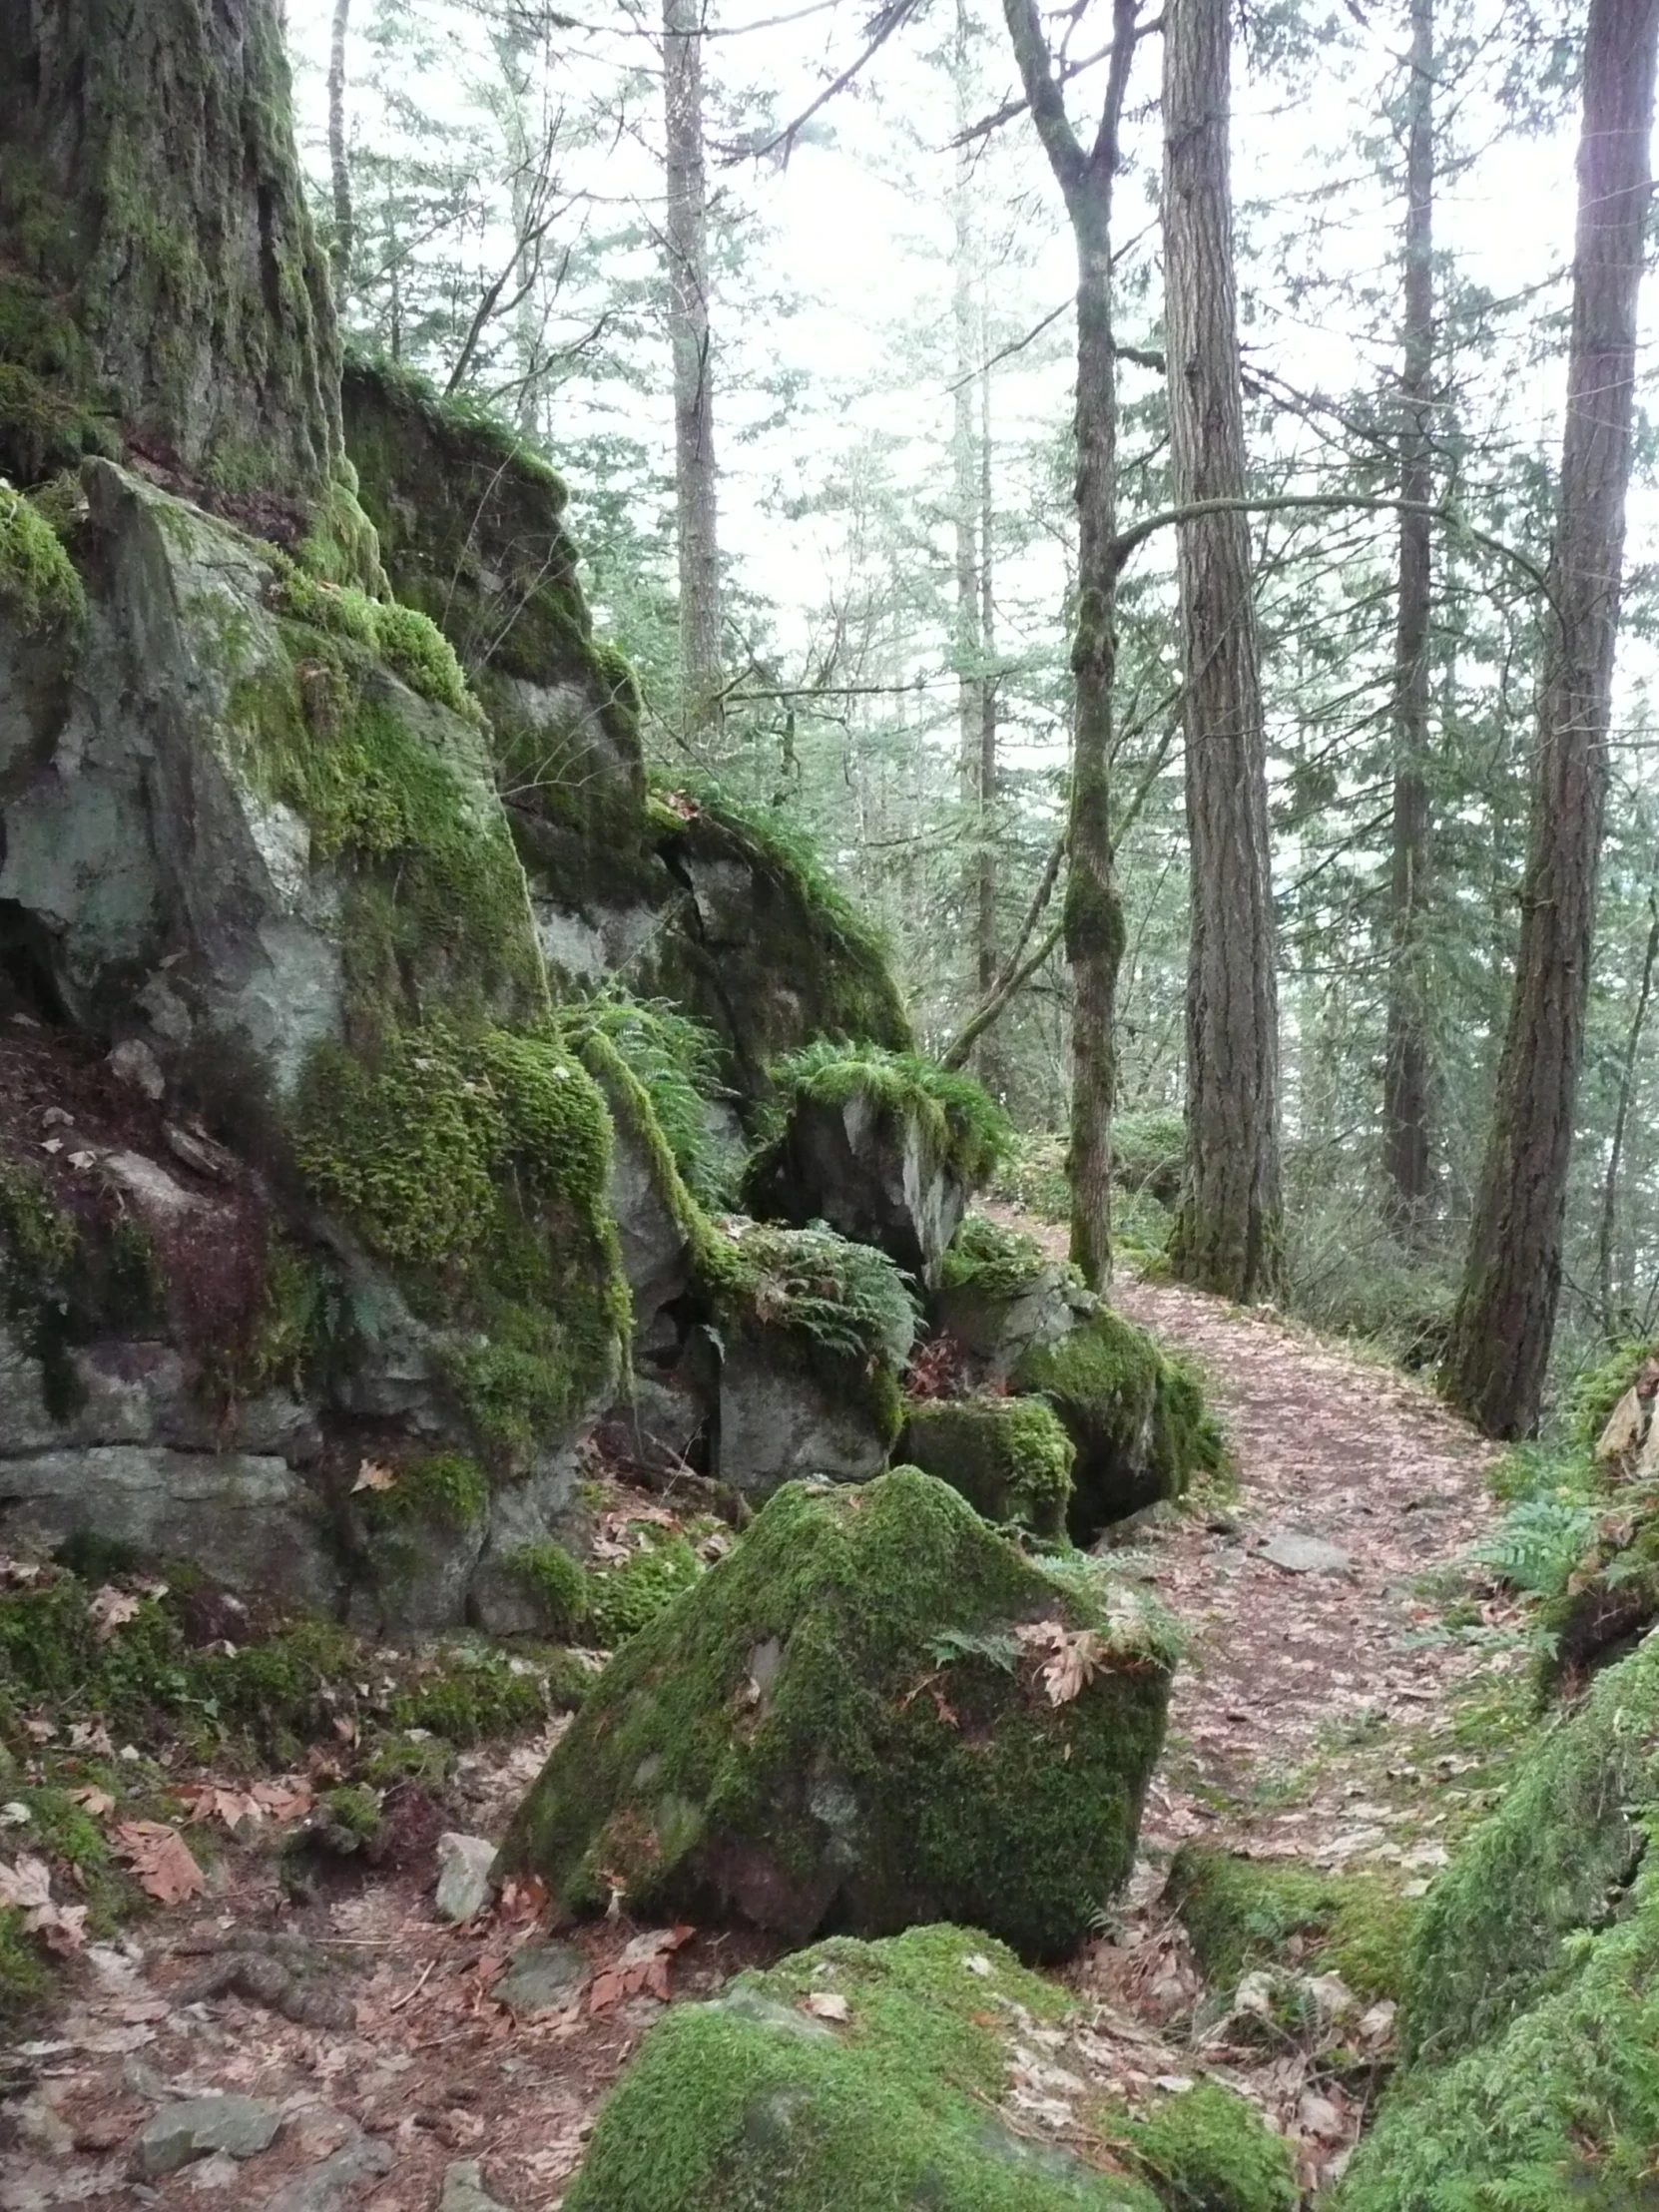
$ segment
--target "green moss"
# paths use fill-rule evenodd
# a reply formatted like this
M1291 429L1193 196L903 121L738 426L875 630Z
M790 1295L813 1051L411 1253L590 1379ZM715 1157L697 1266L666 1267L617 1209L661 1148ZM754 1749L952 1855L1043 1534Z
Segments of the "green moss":
M1605 1359L1576 1376L1568 1394L1567 1423L1570 1440L1581 1450L1592 1453L1616 1405L1659 1348L1652 1339L1619 1343Z
M774 1062L775 1111L785 1122L796 1100L836 1108L861 1098L878 1114L918 1126L930 1157L967 1188L978 1188L987 1180L1010 1141L1011 1130L1001 1109L977 1081L912 1052L895 1052L866 1041L844 1042L821 1037Z
M963 1399L910 1402L899 1456L955 1487L989 1522L1020 1523L1043 1537L1062 1536L1072 1489L1073 1444L1052 1410L1040 1399L987 1394Z
M548 1542L522 1546L512 1553L508 1563L540 1603L547 1631L554 1636L574 1636L587 1625L590 1611L590 1580L586 1568L558 1543Z
M381 1807L377 1790L362 1784L340 1786L326 1793L319 1802L318 1811L324 1824L340 1833L357 1847L373 1839L381 1826Z
M1130 1862L1142 1791L1158 1747L1173 1647L1162 1617L1122 1591L1105 1598L1047 1576L946 1486L903 1468L856 1489L788 1484L773 1497L733 1551L617 1654L521 1810L503 1847L507 1865L536 1871L569 1909L604 1910L618 1886L638 1913L724 1899L801 1936L830 1915L874 1933L936 1914L975 1919L1034 1954L1055 1955L1077 1940ZM1013 1625L1043 1617L1095 1633L1102 1665L1077 1699L1054 1706L1018 1654Z
M1545 2212L1634 2212L1652 2199L1653 2145L1659 2138L1659 1861L1653 1826L1659 1779L1659 1651L1652 1639L1601 1675L1577 1712L1546 1731L1491 1815L1435 1884L1420 1922L1403 2019L1410 2064L1384 2097L1375 2131L1363 2142L1339 2195L1344 2212L1483 2212L1490 2206Z
M390 599L390 590L380 563L377 532L359 502L356 470L348 460L341 459L323 493L309 504L306 533L298 549L298 564L307 574L328 585L365 589L377 599Z
M1294 2212L1302 2202L1291 2145L1268 2130L1258 2111L1239 2094L1214 2082L1199 2082L1186 2092L1174 2095L1145 2116L1100 2117L1096 2124L1106 2126L1114 2147L1122 2146L1132 2167L1152 2185L1167 2212Z
M995 1300L1013 1300L1032 1288L1050 1267L1034 1238L1004 1227L983 1214L969 1213L962 1221L944 1257L941 1280L945 1290L973 1290Z
M644 1628L696 1582L706 1570L686 1537L649 1529L644 1547L626 1560L594 1572L589 1576L587 1624L601 1645L613 1647Z
M51 525L22 494L0 481L0 603L16 617L26 635L70 628L85 618L85 592L78 573Z
M474 1459L458 1454L443 1454L417 1461L401 1469L394 1484L386 1490L368 1493L370 1519L390 1528L418 1521L464 1531L480 1526L488 1516L491 1492L488 1477Z
M1069 2151L1037 2144L998 2117L1021 2019L1047 2025L1067 2016L1064 1996L974 1930L927 1926L875 1944L836 1937L766 1972L741 1975L715 2003L677 2005L655 2026L600 2116L587 2158L566 2199L568 2212L1156 2212L1153 2192L1121 2172L1097 2171ZM831 2026L806 2009L812 1997L842 1997L847 2018Z
M684 1185L702 1205L719 1205L727 1196L724 1174L710 1142L708 1104L723 1094L719 1076L719 1042L708 1026L663 1000L642 1001L614 991L559 1008L559 1028L579 1054L592 1037L603 1037L638 1081Z
M370 596L353 586L331 584L298 568L288 568L277 589L277 605L284 614L329 635L364 648L386 664L412 691L476 723L481 720L481 709L469 689L453 649L432 620L416 609Z
M1023 1355L1014 1375L1016 1388L1044 1395L1076 1445L1071 1532L1077 1542L1091 1542L1103 1526L1160 1499L1179 1498L1193 1476L1222 1466L1226 1448L1192 1370L1164 1355L1147 1333L1105 1309L1058 1341L1035 1346Z
M415 1681L392 1697L390 1711L395 1725L403 1729L423 1729L458 1746L530 1732L545 1723L550 1707L549 1681L528 1662L488 1650L448 1649L422 1669Z
M1293 1861L1247 1859L1195 1844L1178 1851L1165 1895L1183 1923L1205 1976L1216 1988L1229 1992L1246 1971L1261 1964L1288 1964L1306 1972L1336 1971L1361 1997L1399 1996L1405 1980L1418 1908L1381 1875L1331 1875Z
M115 453L114 423L93 392L85 338L59 300L42 284L14 271L0 272L0 474L29 487L58 471L77 468L87 453Z
M522 1453L551 1428L567 1421L614 1378L631 1319L615 1233L606 1202L612 1134L603 1098L586 1071L555 1036L487 1029L467 1039L437 1023L387 1040L372 1059L326 1045L315 1055L301 1087L293 1124L294 1155L318 1199L345 1214L371 1249L393 1264L415 1308L464 1333L447 1356L450 1379L483 1443L506 1453Z

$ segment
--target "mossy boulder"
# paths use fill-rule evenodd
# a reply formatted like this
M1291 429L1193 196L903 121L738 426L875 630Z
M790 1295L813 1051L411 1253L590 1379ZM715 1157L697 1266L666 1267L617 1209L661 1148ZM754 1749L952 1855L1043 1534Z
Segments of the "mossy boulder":
M1263 1965L1287 1966L1303 1972L1336 1972L1360 1998L1399 1998L1405 1982L1417 1906L1382 1874L1364 1872L1339 1876L1290 1859L1259 1860L1191 1843L1176 1852L1164 1897L1182 1922L1207 1980L1223 1994L1231 1991L1245 1972Z
M909 1401L897 1451L899 1458L951 1484L991 1523L1019 1523L1044 1537L1063 1537L1072 1488L1071 1470L1076 1450L1058 1419L1043 1400L986 1393L964 1398Z
M1454 2212L1507 2204L1551 2212L1580 2206L1632 2212L1652 2200L1653 2148L1659 2133L1659 1856L1653 1848L1659 1798L1659 1645L1652 1638L1598 1677L1578 1710L1547 1728L1493 1812L1430 1891L1416 1933L1402 2020L1408 2064L1389 2088L1338 2194L1344 2212Z
M1626 1655L1659 1618L1659 1501L1650 1485L1606 1498L1606 1510L1564 1588L1544 1601L1539 1622L1547 1641L1541 1672L1546 1687L1552 1691L1577 1689L1590 1673Z
M732 1552L622 1648L516 1816L501 1850L501 1870L537 1873L566 1911L603 1912L620 1891L632 1911L743 1918L802 1940L830 1923L874 1936L943 1916L981 1925L1033 1957L1060 1955L1075 1944L1131 1864L1144 1791L1161 1742L1174 1647L1160 1615L1107 1581L1049 1574L985 1524L954 1490L904 1467L859 1488L790 1484L773 1498ZM1051 1657L1078 1655L1076 1695L1053 1702Z
M1063 1264L1047 1259L1032 1236L1007 1228L983 1214L968 1213L943 1257L938 1283L927 1297L927 1315L933 1334L950 1340L978 1381L995 1385L1006 1382L1029 1351L1059 1341L1094 1313L1098 1303Z
M936 1924L874 1943L838 1936L733 1982L713 2003L677 2005L652 2031L601 2113L586 2161L566 2200L570 2212L1289 2212L1296 2201L1290 2153L1240 2095L1207 2080L1178 2095L1149 2090L1139 2111L1107 2098L1091 2073L1085 2009L975 1930ZM1052 2140L1039 2140L1019 2108L1019 2080L1045 2052L1066 2116L1047 2110Z
M1074 1541L1088 1544L1108 1525L1158 1501L1178 1498L1196 1473L1220 1467L1225 1448L1206 1406L1201 1386L1189 1370L1165 1356L1147 1332L1104 1308L1059 1341L1033 1346L1021 1359L1014 1373L1014 1388L1041 1394L1053 1408L1076 1447L1069 1525Z

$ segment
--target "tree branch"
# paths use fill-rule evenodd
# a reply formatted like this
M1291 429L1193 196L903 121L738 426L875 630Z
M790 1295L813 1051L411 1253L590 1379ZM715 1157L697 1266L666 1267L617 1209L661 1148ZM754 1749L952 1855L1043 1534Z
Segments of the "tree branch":
M1112 540L1111 555L1114 572L1119 572L1138 549L1158 532L1183 523L1225 513L1330 512L1346 510L1399 514L1418 513L1438 520L1469 541L1514 564L1540 590L1548 590L1547 573L1518 549L1473 527L1453 509L1440 504L1347 494L1284 494L1263 496L1240 495L1195 502L1154 513L1119 534Z

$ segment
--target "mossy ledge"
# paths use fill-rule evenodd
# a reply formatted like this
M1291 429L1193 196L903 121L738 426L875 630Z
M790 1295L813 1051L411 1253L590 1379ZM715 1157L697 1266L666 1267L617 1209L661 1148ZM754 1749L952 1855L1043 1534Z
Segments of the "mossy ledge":
M734 1912L802 1937L832 1918L870 1935L941 1915L974 1919L1031 1955L1058 1956L1076 1942L1131 1862L1142 1796L1159 1745L1174 1643L1161 1614L1107 1583L1048 1576L947 1487L914 1469L898 1469L858 1489L790 1483L774 1496L733 1551L622 1649L516 1817L501 1852L503 1869L538 1873L568 1911L605 1911L619 1892L633 1911ZM1031 1621L1090 1635L1099 1668L1075 1700L1051 1704L1015 1631Z
M989 1521L1017 1523L1046 1538L1063 1538L1072 1489L1073 1444L1054 1412L1041 1399L1010 1397L988 1392L967 1398L909 1402L898 1450L900 1457L951 1484Z

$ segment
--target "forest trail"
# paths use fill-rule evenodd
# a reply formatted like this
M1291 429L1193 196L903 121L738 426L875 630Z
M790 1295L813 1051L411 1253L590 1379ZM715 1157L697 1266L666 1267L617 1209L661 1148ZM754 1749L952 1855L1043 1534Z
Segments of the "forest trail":
M195 2212L557 2212L599 2102L662 2009L626 1961L655 1938L623 1919L570 1932L593 1979L569 2004L517 2016L495 1994L518 1945L533 1936L534 1904L451 1930L434 1915L429 1836L393 1869L340 1868L339 1881L302 1906L283 1898L274 1837L234 1847L220 1834L205 1896L166 1910L83 1959L70 2012L27 2051L25 2116L0 2157L0 2212L72 2207ZM1239 1467L1238 1493L1136 1533L1119 1557L1178 1614L1190 1638L1131 1884L1067 1978L1101 2005L1096 2018L1132 2082L1191 2065L1185 2034L1204 1986L1180 1926L1160 1900L1171 1852L1192 1837L1336 1870L1381 1868L1418 1895L1482 1780L1453 1731L1454 1702L1477 1674L1514 1663L1506 1608L1453 1574L1444 1583L1471 1621L1452 1629L1420 1578L1454 1561L1490 1516L1481 1476L1491 1453L1418 1384L1284 1322L1174 1287L1126 1281L1113 1294L1121 1310L1202 1366ZM1309 2192L1340 2167L1366 2109L1328 2069L1322 2045L1207 2047L1206 2061L1259 2103L1292 2142ZM220 2156L134 2187L128 2165L140 2127L179 2097L227 2091L263 2100L282 2121L272 2147L240 2163ZM221 1957L277 1936L314 1955L343 2004L338 2027L288 2021L245 1985L199 1994L204 1951ZM495 1836L557 1734L461 1759L449 1816L479 1835ZM672 1955L672 1995L705 1995L772 1947L759 1937L709 1931ZM1272 1562L1269 1541L1287 1532L1337 1548L1339 1571L1294 1571ZM1060 1233L1004 1212L1054 1250Z

